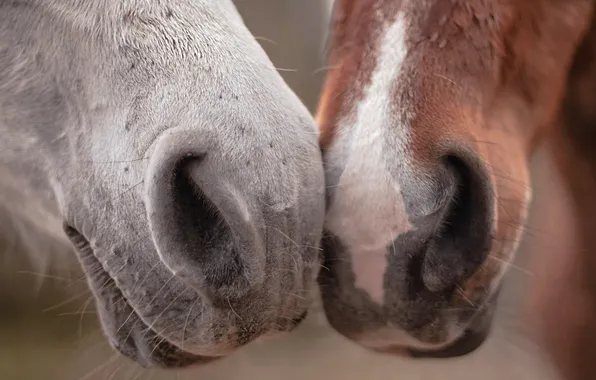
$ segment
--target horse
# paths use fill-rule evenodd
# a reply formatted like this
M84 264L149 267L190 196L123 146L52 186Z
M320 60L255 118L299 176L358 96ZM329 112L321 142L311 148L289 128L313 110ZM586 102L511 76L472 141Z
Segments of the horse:
M54 247L75 251L94 296L103 330L112 347L143 366L178 367L212 362L255 340L290 332L305 318L321 261L320 243L324 217L324 174L316 124L311 114L285 82L243 22L231 0L182 0L174 2L158 0L0 0L0 205L3 234L12 234L40 256Z
M596 369L592 354L596 349L596 287L591 279L596 271L596 264L590 254L596 246L591 229L596 211L593 141L595 68L593 47L595 41L594 2L587 0L554 1L462 0L335 0L328 49L328 72L316 117L320 130L327 189L327 209L323 242L325 260L319 278L325 313L332 327L347 338L373 351L419 358L451 358L473 353L489 336L505 275L518 249L532 196L528 162L537 148L547 145L571 196L580 245L566 253L550 252L535 261L543 261L542 283L534 294L543 320L537 323L544 346L567 379L590 379Z

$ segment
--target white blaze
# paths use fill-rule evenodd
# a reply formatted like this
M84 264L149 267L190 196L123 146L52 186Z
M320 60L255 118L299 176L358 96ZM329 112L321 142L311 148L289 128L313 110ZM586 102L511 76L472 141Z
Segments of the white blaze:
M378 51L377 64L372 74L371 82L365 90L363 99L357 106L355 117L347 118L340 123L336 142L329 152L330 156L343 156L348 160L341 176L328 212L327 223L329 230L337 235L350 252L357 287L366 291L375 302L382 303L384 295L383 279L387 264L387 247L401 234L413 228L408 220L400 187L396 180L386 168L384 156L391 155L402 163L406 158L407 131L403 125L396 124L395 115L391 115L392 104L395 100L391 94L406 55L405 34L405 22L401 13L394 22L385 30ZM383 142L390 130L393 142L389 151Z

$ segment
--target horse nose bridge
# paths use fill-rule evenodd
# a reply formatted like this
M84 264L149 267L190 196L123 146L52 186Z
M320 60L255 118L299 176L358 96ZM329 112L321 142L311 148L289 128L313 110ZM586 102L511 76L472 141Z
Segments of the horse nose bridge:
M160 258L172 272L209 299L224 297L228 299L236 299L263 283L265 272L265 252L262 216L251 191L235 180L237 162L225 159L216 136L195 131L172 130L165 133L158 139L147 170L145 184L146 188L145 199L150 230Z

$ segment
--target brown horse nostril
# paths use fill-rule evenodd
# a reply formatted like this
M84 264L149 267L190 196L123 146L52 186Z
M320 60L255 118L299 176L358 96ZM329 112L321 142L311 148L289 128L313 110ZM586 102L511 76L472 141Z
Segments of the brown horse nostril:
M492 244L492 213L493 209L490 185L488 178L483 169L478 165L471 164L472 160L451 156L446 159L448 169L452 172L457 182L457 190L452 196L450 201L446 203L444 211L438 214L439 219L432 230L426 251L421 259L420 275L425 287L432 291L444 291L469 278L482 264L487 256Z

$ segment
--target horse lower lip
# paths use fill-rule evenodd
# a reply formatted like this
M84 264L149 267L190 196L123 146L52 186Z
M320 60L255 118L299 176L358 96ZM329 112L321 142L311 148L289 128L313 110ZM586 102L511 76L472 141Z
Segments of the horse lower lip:
M431 358L444 359L460 357L470 354L476 350L486 341L490 334L492 325L492 320L496 304L496 298L500 291L499 288L491 297L484 306L473 318L468 328L461 337L446 347L436 350L428 350L430 351L410 349L408 350L412 358Z
M429 358L444 359L460 357L470 354L480 347L486 340L489 334L489 330L477 331L473 331L469 330L464 333L464 335L447 347L434 351L408 350L412 358Z

